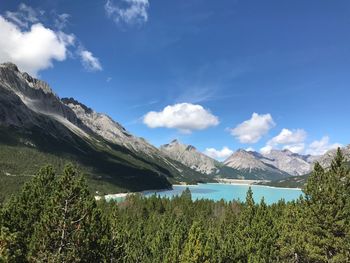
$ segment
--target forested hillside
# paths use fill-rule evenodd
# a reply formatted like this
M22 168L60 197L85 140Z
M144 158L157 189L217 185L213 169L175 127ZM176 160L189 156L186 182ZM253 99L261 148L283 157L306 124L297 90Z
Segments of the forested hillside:
M181 196L171 199L154 197L147 198L137 195L130 196L122 203L100 201L96 202L91 195L83 178L72 166L67 166L62 174L58 174L50 167L43 168L35 177L24 185L21 192L2 205L0 217L0 262L236 262L350 262L350 173L339 150L329 170L325 170L317 163L305 187L305 197L293 202L287 203L282 200L270 206L263 201L254 203L252 190L248 190L245 202L216 202L205 200L192 201L190 191L186 190Z

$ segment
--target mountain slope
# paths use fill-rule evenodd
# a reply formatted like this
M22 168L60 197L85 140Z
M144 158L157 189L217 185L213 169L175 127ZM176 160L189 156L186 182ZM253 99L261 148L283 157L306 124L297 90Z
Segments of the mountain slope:
M258 178L261 179L271 180L283 178L290 175L285 172L280 170L272 165L271 165L260 160L261 157L255 152L246 151L241 149L234 153L223 162L224 165L238 170L245 174L249 174L254 175Z
M171 158L178 161L191 168L199 172L210 175L216 175L219 171L219 162L209 157L198 151L194 146L181 144L178 140L173 140L171 143L160 146L160 151L162 152Z
M336 155L336 149L334 149L327 151L324 155L318 156L305 156L305 157L310 165L310 169L309 173L302 175L297 176L293 176L283 179L275 180L270 182L266 182L260 183L260 184L278 187L292 187L292 188L296 187L301 188L306 184L307 180L311 173L313 168L313 166L316 161L320 163L322 167L326 169L330 167L332 161ZM341 150L343 154L349 165L350 167L350 145L347 146L343 147L342 146Z
M328 151L323 155L321 156L315 161L319 162L322 167L330 167L332 161L336 155L337 149L333 149ZM344 147L341 147L341 150L346 160L350 161L350 145L348 145Z
M166 188L170 187L170 182L186 181L190 182L208 180L206 176L190 169L185 166L162 155L159 150L141 139L131 135L119 124L113 121L108 116L89 111L87 106L81 114L71 104L83 106L76 101L61 100L45 82L33 78L26 73L19 72L16 66L10 63L0 64L0 147L9 147L14 154L22 147L44 154L49 153L58 158L75 162L87 169L90 178L95 178L101 182L107 182L119 189L128 189L134 191L138 190ZM0 171L4 174L14 172L9 163L0 163ZM16 176L26 172L17 170Z
M304 175L310 172L312 167L311 162L306 161L310 156L305 156L294 153L288 150L271 150L269 153L263 154L259 156L259 159L265 163L272 165L281 170L293 176Z
M196 171L209 176L214 179L217 178L244 179L260 179L255 174L245 173L239 170L226 166L222 163L212 158L197 150L194 146L190 145L181 144L178 140L174 140L168 144L160 146L160 151L172 159L177 161L190 168Z

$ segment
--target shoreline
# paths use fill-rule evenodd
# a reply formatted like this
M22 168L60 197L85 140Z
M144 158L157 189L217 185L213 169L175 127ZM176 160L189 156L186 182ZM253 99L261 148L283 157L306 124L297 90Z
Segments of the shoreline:
M252 180L230 179L220 179L215 183L206 183L209 184L223 184L247 186L251 186L264 187L270 188L281 189L295 190L302 191L302 188L292 187L281 187L265 185L256 184L256 183L261 182L271 182L267 180ZM136 194L148 195L146 194L156 194L156 193L168 191L174 189L154 189L152 190L146 190L138 192L119 193L113 194L109 194L102 196L95 196L95 200L97 200L97 201L102 199L102 197L107 201L111 199L121 198L125 198L129 195ZM190 187L196 187L200 184L192 184L188 185L182 184L174 184L171 186Z
M216 178L216 181L219 183L225 184L242 185L255 185L257 183L263 183L270 182L270 180L258 180L234 179L220 178Z

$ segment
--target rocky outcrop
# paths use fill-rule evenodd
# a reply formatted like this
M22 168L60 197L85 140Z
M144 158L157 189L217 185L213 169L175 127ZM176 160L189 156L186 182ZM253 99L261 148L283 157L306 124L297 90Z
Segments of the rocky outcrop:
M249 174L255 174L260 179L265 179L270 180L282 178L288 176L288 174L272 165L264 162L261 160L262 156L256 152L248 151L241 149L239 149L224 161L223 164L227 166Z
M264 163L272 165L277 168L293 176L302 175L306 174L310 172L312 168L312 162L307 160L310 160L310 156L299 155L288 150L271 150L269 153L261 155L260 160Z
M181 143L177 140L173 140L171 143L160 146L161 153L162 152L171 158L178 161L187 166L201 173L212 175L218 174L220 170L219 166L219 162L213 159L198 151L194 146L190 145L186 145Z
M322 167L326 168L331 166L332 161L336 155L337 149L333 149L326 152L326 153L315 160L316 161L318 161ZM341 148L341 150L344 156L347 161L350 161L350 145L348 145L346 146Z

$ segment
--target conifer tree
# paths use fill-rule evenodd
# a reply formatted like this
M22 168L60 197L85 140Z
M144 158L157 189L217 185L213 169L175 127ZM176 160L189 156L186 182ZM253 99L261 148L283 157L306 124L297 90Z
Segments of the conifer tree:
M64 170L63 175L59 177L51 195L42 212L39 223L35 226L35 230L30 245L29 261L40 262L101 262L106 257L111 257L108 244L110 239L108 234L109 228L94 200L90 195L82 176L78 175L77 171L69 164Z
M194 222L189 231L189 234L186 243L184 247L183 253L181 257L181 261L179 262L186 263L200 263L204 262L203 258L204 254L203 253L205 240L204 239L204 234L200 226L200 222Z
M35 226L40 219L43 209L45 203L49 198L55 178L55 173L52 166L48 166L43 168L42 168L34 178L23 186L21 192L11 198L3 207L0 220L7 231L12 236L11 238L12 246L18 247L19 250L15 250L11 249L9 252L9 256L13 259L14 262L25 262L28 251L28 246Z
M336 156L332 162L330 169L326 171L316 164L315 169L308 181L305 192L306 196L306 220L308 232L306 248L309 260L321 262L350 262L350 173L340 148L338 148Z

